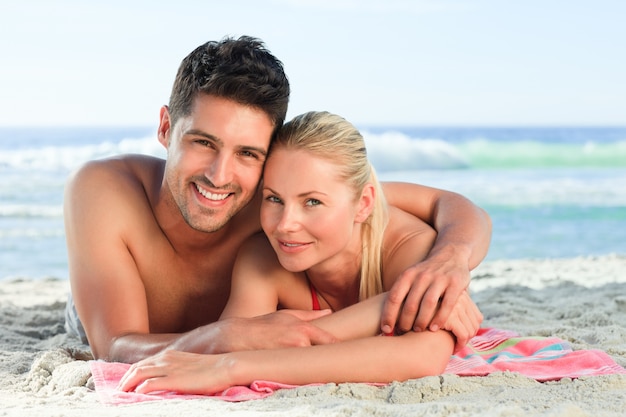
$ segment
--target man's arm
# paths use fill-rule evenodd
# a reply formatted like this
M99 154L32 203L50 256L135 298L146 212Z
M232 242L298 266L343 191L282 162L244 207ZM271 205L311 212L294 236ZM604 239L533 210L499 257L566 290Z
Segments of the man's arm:
M70 178L65 188L64 214L72 295L95 357L108 360L130 360L157 352L168 343L170 337L162 336L151 339L151 343L133 343L133 352L122 352L116 344L128 334L143 338L149 333L149 326L145 290L134 260L124 238L124 230L136 230L137 225L130 224L135 217L129 215L124 208L129 204L120 198L120 189L128 191L129 184L118 170L109 168L107 164L122 164L117 161L89 162Z
M388 203L418 217L435 228L437 232L437 239L426 259L407 269L396 281L390 292L381 320L381 328L386 334L394 328L404 331L412 329L421 330L429 327L433 330L443 328L460 294L467 289L470 279L470 271L478 265L487 254L491 237L491 222L487 213L466 198L455 193L415 184L401 183L383 183L383 187Z
M330 333L313 324L314 320L327 315L329 311L279 311L270 314L248 318L229 318L205 325L184 333L160 334L127 334L115 339L111 345L111 361L134 363L155 354L170 350L174 350L200 354L216 354L240 351L274 349L288 347L302 347L334 343L337 339Z

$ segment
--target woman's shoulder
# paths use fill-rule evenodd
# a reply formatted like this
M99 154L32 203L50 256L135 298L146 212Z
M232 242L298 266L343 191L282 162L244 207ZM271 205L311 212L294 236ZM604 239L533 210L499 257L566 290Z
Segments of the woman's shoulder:
M383 239L385 247L391 248L403 244L406 240L417 236L421 236L425 238L436 236L436 232L433 227L419 218L396 207L390 206L388 209L389 217L387 225L385 229Z
M284 269L280 263L276 254L265 234L262 232L258 232L250 237L244 242L239 251L235 266L236 271L241 272L245 272L246 280L253 276L266 282L273 281L277 284L279 281L287 279L295 274Z
M434 228L420 219L400 209L393 207L389 207L389 221L384 233L382 253L383 285L387 290L402 272L409 267L426 258L436 239L437 233Z
M277 295L280 308L301 309L306 310L311 309L311 302L309 284L304 272L298 271L288 271L281 265L275 252L265 234L261 232L250 237L241 248L235 267L236 272L232 277L240 277L244 280L241 284L249 287L251 280L259 286L265 288L269 287L273 288Z
M254 262L270 264L279 264L278 259L266 235L262 232L257 232L249 237L242 245L239 252L239 258L245 260L249 260Z

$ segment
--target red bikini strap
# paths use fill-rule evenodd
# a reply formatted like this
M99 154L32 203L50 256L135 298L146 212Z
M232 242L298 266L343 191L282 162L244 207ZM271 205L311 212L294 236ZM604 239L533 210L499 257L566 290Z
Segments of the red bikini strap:
M311 282L309 280L309 285L311 293L312 303L312 309L315 310L321 310L316 290Z

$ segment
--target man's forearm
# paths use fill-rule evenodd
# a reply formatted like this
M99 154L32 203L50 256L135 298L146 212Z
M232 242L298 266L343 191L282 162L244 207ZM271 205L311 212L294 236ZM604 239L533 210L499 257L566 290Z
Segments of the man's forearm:
M113 362L133 363L158 353L174 345L177 340L181 337L181 334L128 334L116 338L112 341L108 356L102 359ZM180 350L185 350L181 346Z
M105 360L128 363L133 363L169 349L195 353L211 354L237 350L236 346L225 346L230 339L226 337L221 337L223 326L227 323L221 322L215 322L184 333L150 334L130 334L118 337L112 342L109 355Z
M469 269L475 268L486 256L490 245L492 228L491 220L487 212L474 204L463 196L451 192L441 197L435 206L434 227L438 233L436 241L428 256L459 257L467 258Z

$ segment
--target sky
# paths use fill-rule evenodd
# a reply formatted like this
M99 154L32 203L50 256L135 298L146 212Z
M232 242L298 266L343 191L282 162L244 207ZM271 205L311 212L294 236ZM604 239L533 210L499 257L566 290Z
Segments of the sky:
M96 3L79 0L3 1L0 7L0 126L153 126L158 122L159 107L168 102L171 86L180 61L199 44L229 36L251 35L262 39L269 50L283 62L292 87L288 118L309 110L329 110L363 126L626 126L626 2L619 0L378 0L230 0L226 1L192 0L110 0Z

